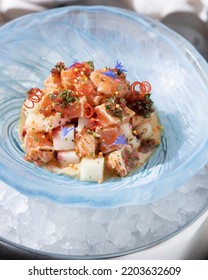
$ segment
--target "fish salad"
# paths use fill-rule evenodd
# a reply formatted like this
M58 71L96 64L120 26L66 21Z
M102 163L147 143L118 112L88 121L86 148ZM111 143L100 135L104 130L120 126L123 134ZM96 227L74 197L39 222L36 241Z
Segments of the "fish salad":
M136 168L141 167L160 143L162 129L157 116L151 96L151 86L149 82L137 82L130 83L127 79L127 72L121 63L117 61L114 67L94 70L93 61L83 62L76 61L67 68L63 62L58 62L44 82L43 88L31 88L27 93L27 97L21 109L19 131L25 153L25 159L52 172L65 174L78 178L82 181L96 181L100 183L110 176L118 176L123 177Z

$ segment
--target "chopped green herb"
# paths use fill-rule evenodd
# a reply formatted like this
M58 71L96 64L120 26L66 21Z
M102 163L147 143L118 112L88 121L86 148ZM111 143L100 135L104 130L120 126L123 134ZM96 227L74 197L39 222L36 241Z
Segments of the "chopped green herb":
M105 106L106 109L109 114L113 116L117 117L121 119L123 118L123 109L125 108L126 104L126 102L124 98L122 98L114 96L115 97L110 97L106 99Z
M57 95L57 100L56 100L58 105L61 105L61 108L65 108L66 106L71 104L79 100L80 99L76 96L75 95L73 91L71 90L65 90L61 92L60 92L58 96Z
M88 63L92 71L94 70L94 65L93 61L87 61L87 65Z

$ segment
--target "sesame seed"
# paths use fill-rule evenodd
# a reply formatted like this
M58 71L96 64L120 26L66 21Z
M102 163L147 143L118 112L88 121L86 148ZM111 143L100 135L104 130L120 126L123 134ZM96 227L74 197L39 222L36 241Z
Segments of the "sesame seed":
M135 135L137 135L137 131L135 130L134 130L131 132Z

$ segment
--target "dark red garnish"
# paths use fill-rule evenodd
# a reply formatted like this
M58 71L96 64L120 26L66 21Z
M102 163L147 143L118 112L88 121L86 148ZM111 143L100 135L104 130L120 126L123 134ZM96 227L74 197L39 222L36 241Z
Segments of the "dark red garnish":
M97 118L92 118L89 120L88 127L90 130L94 130L99 126L101 125L100 120Z
M135 97L139 99L143 99L145 95L150 93L151 91L151 87L150 83L146 81L142 82L136 81L131 84L130 89L132 94L136 96ZM139 90L135 89L139 86Z
M88 103L86 103L84 107L84 114L86 118L92 118L92 116L93 116L95 112L93 107Z
M26 105L26 103L24 103L24 106L29 109L35 108L34 107L34 103L38 103L41 100L44 93L38 88L31 88L27 93L27 100L31 101L30 102L30 105Z
M155 139L144 139L146 140L142 140L141 143L140 147L139 148L139 152L143 153L147 153L151 151L156 147L156 143Z

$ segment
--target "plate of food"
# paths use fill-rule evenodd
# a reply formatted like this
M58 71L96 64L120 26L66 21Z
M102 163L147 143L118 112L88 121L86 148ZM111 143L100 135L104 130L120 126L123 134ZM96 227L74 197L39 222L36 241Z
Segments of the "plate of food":
M208 100L208 79L206 75L208 68L207 64L197 51L186 41L178 35L161 24L149 18L130 11L110 7L94 6L73 6L51 10L22 17L7 24L0 29L0 57L1 61L0 94L0 179L10 186L27 195L37 196L73 206L104 207L115 207L132 204L143 204L160 198L175 190L188 180L207 162L208 152L207 112Z

